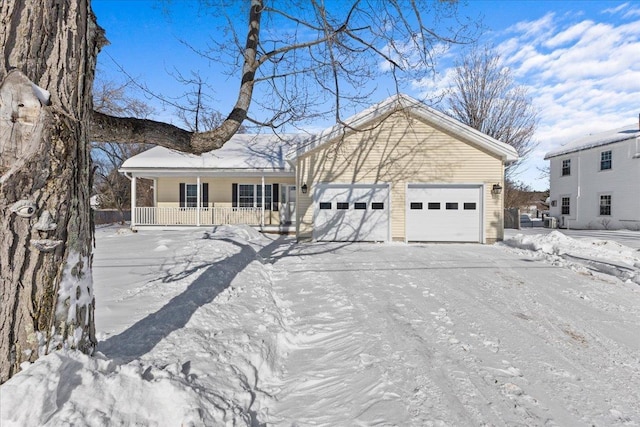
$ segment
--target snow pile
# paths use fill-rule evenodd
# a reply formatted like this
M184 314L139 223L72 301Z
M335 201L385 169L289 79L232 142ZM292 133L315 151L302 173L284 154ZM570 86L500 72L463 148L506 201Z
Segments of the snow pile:
M624 281L630 281L640 284L640 252L613 241L594 239L573 239L558 231L554 231L548 234L540 234L528 235L518 234L512 238L505 240L503 244L513 248L526 250L541 254L549 261L557 265L563 265L578 270L585 268L589 270L614 276Z
M101 229L94 271L97 275L98 288L96 321L99 340L98 353L92 358L75 351L58 351L39 359L2 386L0 394L0 422L1 426L80 425L157 425L256 425L257 420L266 420L274 391L268 386L279 374L280 357L277 346L282 332L282 317L272 295L270 265L262 263L259 251L274 242L247 227L220 227L216 230L169 232L145 235L124 233L117 227ZM108 267L121 271L128 265L134 266L129 275L115 274ZM100 242L103 248L111 242L114 248L100 253ZM104 272L102 278L96 269Z
M2 387L2 426L76 425L212 425L217 421L234 418L234 411L240 413L242 408L232 408L230 403L214 395L203 395L183 365L174 364L159 368L138 361L120 366L102 357L89 357L78 352L60 351L40 359ZM244 416L249 424L248 415Z

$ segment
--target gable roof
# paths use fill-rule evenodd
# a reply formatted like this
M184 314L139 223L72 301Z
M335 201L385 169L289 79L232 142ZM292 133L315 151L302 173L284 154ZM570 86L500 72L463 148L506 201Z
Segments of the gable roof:
M120 172L135 172L161 170L170 170L177 171L187 169L191 171L196 170L241 170L264 171L290 171L291 167L285 158L285 154L298 144L305 135L289 134L280 135L264 134L236 134L219 149L204 153L200 155L185 153L158 146L145 151L126 160L120 168Z
M359 129L364 128L394 112L402 110L407 111L414 116L434 126L447 131L465 140L477 145L498 156L507 163L512 163L518 160L518 154L513 147L497 140L445 114L440 112L405 94L396 94L381 102L370 107L359 113L344 120L345 125L340 124L332 126L309 138L295 148L287 157L294 158L332 142L346 134L352 132L351 128Z
M547 160L551 158L570 153L610 144L636 138L640 137L640 130L638 125L631 125L598 133L582 137L569 142L557 149L550 151L545 155L544 159Z

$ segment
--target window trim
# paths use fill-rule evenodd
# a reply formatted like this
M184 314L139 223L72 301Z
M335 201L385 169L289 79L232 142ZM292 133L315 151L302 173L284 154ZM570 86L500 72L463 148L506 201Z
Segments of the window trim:
M610 193L604 193L599 195L599 208L598 212L599 212L598 216L609 217L613 216L612 215L612 194ZM608 198L608 204L603 204L603 198ZM608 213L603 213L603 208L608 208Z
M190 208L194 208L198 207L198 184L185 183L185 192L184 207ZM195 190L194 194L189 195L189 189Z
M560 199L561 203L560 204L561 215L571 216L571 196L561 196ZM564 202L566 199L568 202L565 206ZM567 212L566 214L564 208L566 207L567 208Z
M605 150L600 152L600 171L605 171L612 170L612 150ZM608 154L608 159L605 159L605 154ZM609 167L604 167L605 163Z
M261 208L262 201L262 197L261 193L262 189L262 184L246 183L237 183L236 203L238 208ZM274 203L273 200L273 184L264 184L265 190L265 210L271 211ZM253 200L251 206L246 205L247 200L243 201L244 207L241 203L241 197L246 198L250 196L241 196L241 187L252 187L252 198ZM266 190L269 186L270 190Z

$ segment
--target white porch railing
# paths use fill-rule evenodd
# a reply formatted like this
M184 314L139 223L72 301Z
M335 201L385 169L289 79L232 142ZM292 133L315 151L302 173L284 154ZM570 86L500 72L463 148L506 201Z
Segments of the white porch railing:
M162 207L158 208L150 207L135 207L135 225L162 225L166 226L179 225L215 225L236 224L261 225L262 213L262 208L237 208L223 207L199 208L199 222L198 219L198 208L191 207L187 208L171 207Z

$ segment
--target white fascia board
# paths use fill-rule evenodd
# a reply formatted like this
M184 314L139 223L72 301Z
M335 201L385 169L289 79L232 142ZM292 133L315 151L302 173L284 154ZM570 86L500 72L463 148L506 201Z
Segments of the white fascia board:
M419 105L414 110L415 115L426 121L434 124L454 134L472 142L498 155L508 164L512 163L518 160L519 156L516 150L511 146L495 139L436 110L423 105Z
M447 115L427 106L421 102L404 94L397 94L345 120L345 125L334 125L302 143L297 150L290 152L286 157L291 158L299 157L324 145L334 140L338 137L352 132L351 128L358 129L396 111L407 109L415 116L451 132L455 135L472 142L499 156L507 164L517 161L519 157L517 152L514 148L470 127Z
M363 127L384 115L402 108L400 104L400 99L405 95L395 95L385 100L366 109L359 113L344 120L344 124L337 124L324 130L317 134L303 141L296 149L292 150L287 154L287 158L294 159L316 149L341 136L354 131L348 128L357 129Z
M148 168L120 168L117 172L131 174L132 176L143 177L178 177L182 176L187 177L191 176L212 177L258 177L262 176L269 177L294 177L295 174L293 170L272 169L265 169L261 170L253 169L200 169L192 168L188 169L180 168L164 168L160 169Z

